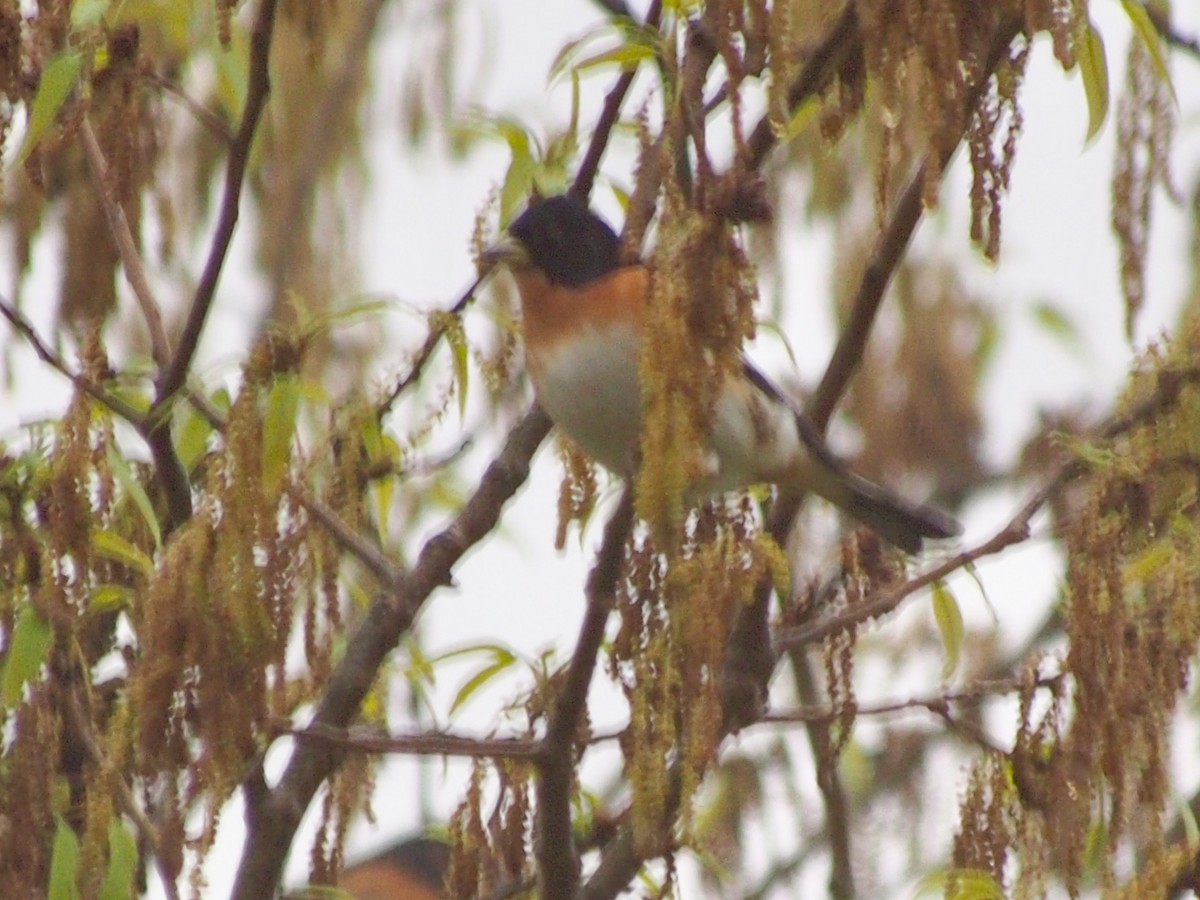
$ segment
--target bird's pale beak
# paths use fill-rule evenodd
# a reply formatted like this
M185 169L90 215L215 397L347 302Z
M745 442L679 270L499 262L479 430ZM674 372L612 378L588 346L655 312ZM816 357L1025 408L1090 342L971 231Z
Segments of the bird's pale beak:
M489 271L498 266L503 265L513 268L521 268L530 265L530 259L527 251L523 244L510 235L506 234L482 252L480 259L484 272Z

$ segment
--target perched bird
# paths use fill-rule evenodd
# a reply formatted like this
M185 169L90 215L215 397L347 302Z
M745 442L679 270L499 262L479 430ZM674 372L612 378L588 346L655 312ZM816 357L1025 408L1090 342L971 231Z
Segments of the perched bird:
M641 433L641 397L639 381L643 323L650 297L650 273L644 264L621 265L618 235L583 203L566 195L535 201L510 224L506 237L484 253L486 262L506 265L515 279L521 302L526 363L539 403L552 420L590 457L617 475L628 475L635 461ZM745 360L742 371L721 385L708 429L704 472L688 493L699 498L767 482L783 490L815 492L908 553L919 552L923 538L947 538L960 532L957 522L939 511L913 504L852 473L832 453L799 407Z

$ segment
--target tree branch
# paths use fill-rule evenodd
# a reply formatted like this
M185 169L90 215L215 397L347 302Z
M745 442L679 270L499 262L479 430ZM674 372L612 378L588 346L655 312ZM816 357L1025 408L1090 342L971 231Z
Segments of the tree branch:
M626 484L619 504L606 526L601 546L587 582L587 606L576 647L566 674L565 682L556 697L538 759L535 847L539 884L539 896L545 900L567 900L574 897L579 887L579 862L571 833L571 804L575 757L575 740L584 712L591 680L620 577L625 544L631 532L634 519L633 488Z
M478 488L452 522L425 543L411 572L393 589L382 592L371 605L330 678L310 726L318 728L343 728L357 716L362 701L373 685L383 661L409 627L424 602L436 588L450 583L451 571L465 553L494 528L506 503L527 478L531 457L548 432L551 422L535 405L511 431L502 450L483 475ZM257 767L245 782L248 836L231 897L235 900L255 900L275 894L295 831L318 788L339 766L345 753L321 744L298 744L276 787L267 787Z
M972 549L964 551L897 587L886 590L834 616L816 623L787 628L779 634L775 645L780 651L809 644L891 612L909 595L984 557L992 555L1029 538L1031 519L1065 483L1086 471L1086 460L1072 456L1032 495L1007 524L990 539ZM1155 390L1129 411L1114 416L1093 430L1093 439L1110 439L1153 417L1174 402L1185 385L1200 380L1200 371L1188 370L1163 373Z
M121 258L123 271L133 291L147 325L150 338L153 359L160 368L167 365L170 355L169 343L162 321L161 310L150 289L143 263L123 208L116 198L109 168L89 119L85 110L80 120L79 133L92 178L106 215L111 233Z
M301 728L294 727L286 720L280 720L273 729L277 735L290 735L302 741L313 741L341 751L362 752L375 754L394 753L470 757L532 759L539 753L540 743L531 739L517 738L482 738L442 733L430 733L407 735L380 734L377 730L338 728L316 724Z
M239 216L240 195L256 131L269 94L269 56L277 10L278 0L261 0L250 38L250 58L246 98L241 122L229 151L223 197L208 258L200 278L178 346L169 365L159 376L155 406L164 408L185 382L205 323L214 299L217 286Z
M145 421L142 412L119 398L110 394L86 377L73 371L58 354L42 341L31 323L13 306L4 298L0 296L0 315L7 319L17 333L26 340L39 358L70 381L79 390L85 393L136 428L140 428Z

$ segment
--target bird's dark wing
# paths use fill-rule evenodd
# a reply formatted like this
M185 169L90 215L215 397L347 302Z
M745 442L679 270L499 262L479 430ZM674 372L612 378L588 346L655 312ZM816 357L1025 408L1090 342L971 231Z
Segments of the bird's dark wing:
M791 412L795 420L799 436L809 453L823 465L839 473L849 472L846 464L836 456L828 446L820 433L796 400L785 393L747 359L742 357L743 374L756 388Z

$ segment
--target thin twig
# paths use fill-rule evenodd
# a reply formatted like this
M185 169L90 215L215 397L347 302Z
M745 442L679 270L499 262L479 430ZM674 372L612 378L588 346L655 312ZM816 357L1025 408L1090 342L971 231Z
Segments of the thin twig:
M593 0L593 2L607 12L612 18L633 18L632 12L624 0Z
M870 716L883 716L919 709L935 712L952 704L1008 695L1029 688L1029 682L1013 678L982 680L962 688L900 701L887 701L856 705L854 709L855 717ZM842 712L828 705L815 705L769 713L760 720L761 724L772 725L794 724L804 722L831 722L841 718ZM1066 676L1063 672L1037 678L1032 685L1036 688L1047 688L1058 685Z
M338 728L324 725L294 726L288 719L278 719L271 723L271 730L278 735L290 735L299 739L321 741L344 750L373 754L401 754L536 759L543 749L543 741L530 738L512 737L479 737L441 732L430 732L407 735L388 734L373 728ZM618 740L624 732L620 730L591 735L585 743L589 746Z
M319 742L342 750L375 754L394 753L429 755L531 759L537 755L541 746L539 741L525 738L482 738L442 733L428 733L408 735L380 734L359 729L344 729L321 725L312 725L300 728L281 723L274 726L273 731L280 735L290 735L300 740Z
M233 145L234 135L228 124L221 116L204 106L193 98L177 83L155 71L143 71L143 76L150 82L178 101L198 122L226 145Z
M215 296L217 286L238 219L241 192L258 124L269 94L269 58L278 0L262 0L250 37L250 57L246 97L242 119L229 151L223 196L209 255L199 281L178 346L168 367L159 374L155 406L164 407L184 384Z
M632 529L634 518L633 489L627 485L616 509L607 523L601 545L587 582L587 606L577 642L563 685L555 699L538 761L536 822L534 847L539 881L539 896L545 900L566 900L574 897L579 887L579 862L571 830L571 806L575 756L575 741L584 712L598 654L615 598L626 542Z
M788 112L793 112L823 89L830 83L842 61L849 54L857 51L861 45L855 2L847 2L837 20L809 55L804 67L789 87L787 101ZM747 141L747 169L757 171L777 144L779 131L768 112L759 121Z
M1169 44L1186 52L1193 57L1200 58L1200 40L1194 37L1184 35L1176 29L1170 19L1169 12L1153 3L1141 3L1143 8L1161 37Z
M168 338L163 324L161 310L151 291L143 263L123 208L116 198L114 186L108 165L93 129L86 110L80 120L79 133L89 168L108 221L110 231L122 260L122 267L146 322L154 361L160 367L167 365L171 355Z
M324 502L303 488L297 488L293 493L297 501L326 528L340 545L363 564L379 581L382 588L392 592L400 588L407 573L403 566L387 557L377 546L353 530Z
M619 118L621 107L636 75L636 68L622 72L606 97L587 150L580 164L569 192L571 196L584 201L590 196L603 154L607 148L612 130ZM657 28L661 19L662 0L653 0L650 7L643 27L648 30ZM614 11L613 15L629 15L626 8L622 14Z
M905 252L924 211L923 195L931 167L943 173L961 143L961 139L947 148L930 150L909 181L874 249L862 276L844 328L808 409L811 419L821 432L825 430L836 407L862 361L865 348L889 283ZM993 73L1018 33L1015 23L1005 22L993 37L988 58L978 81L969 91L965 107L968 113L982 101Z
M71 381L73 385L134 426L139 428L144 422L144 417L142 412L119 398L106 392L103 388L82 375L73 371L58 354L42 341L31 323L5 299L0 296L0 313L26 341L42 361Z
M424 341L414 357L407 374L392 388L384 399L376 408L376 418L381 419L387 414L400 396L419 380L425 368L447 331L449 322L461 315L469 304L474 300L476 292L491 270L488 270L477 275L471 284L443 314L435 316Z

